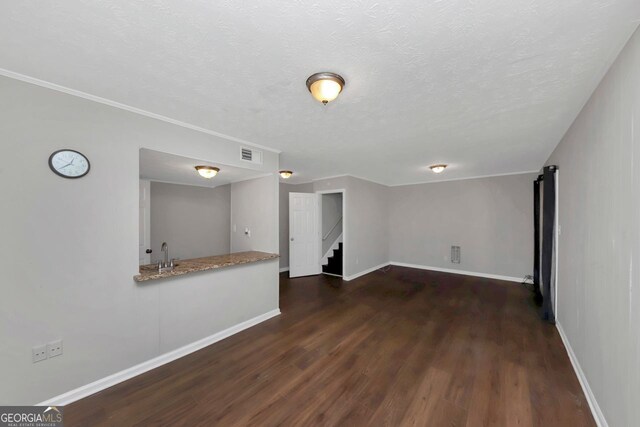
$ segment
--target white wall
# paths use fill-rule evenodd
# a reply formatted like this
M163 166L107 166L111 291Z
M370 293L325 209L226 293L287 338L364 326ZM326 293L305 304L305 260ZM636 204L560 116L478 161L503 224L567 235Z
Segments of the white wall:
M308 193L313 192L313 183L295 184L289 184L280 182L279 187L279 240L280 268L284 269L289 267L289 192L295 192Z
M278 213L279 207L278 200L278 178L276 173L268 176L243 181L231 184L231 252L238 252L254 250L275 253L279 251ZM245 234L245 228L249 228L249 235Z
M162 243L167 242L169 249L169 258L188 259L230 253L230 218L231 204L230 185L224 185L213 188L155 182L151 182L150 199L150 240L152 252L151 256L152 264L163 258L164 254L161 250Z
M217 332L226 327L278 308L278 264L276 260L215 272L207 272L177 279L136 284L131 278L138 272L138 226L139 148L147 148L242 167L249 166L239 159L239 145L220 138L8 78L0 76L0 142L5 161L0 162L0 220L3 225L0 242L0 263L2 296L0 300L0 404L33 404L145 361L175 347ZM86 177L76 180L61 179L49 170L47 160L51 152L61 148L77 149L87 155L91 163L91 171ZM60 338L64 339L64 355L35 364L31 363L31 347ZM263 165L255 167L265 173L278 170L278 154L265 151ZM273 224L275 249L278 223L277 208L264 219Z
M388 221L388 187L368 181L349 176L314 181L314 191L322 191L336 189L344 189L344 213L343 226L346 233L346 238L343 248L346 262L343 273L346 277L355 275L364 271L389 262L388 239L389 230Z
M513 175L394 187L390 188L389 210L389 248L391 261L433 267L520 278L533 272L533 184L536 174ZM461 264L453 264L450 259L451 245L461 246Z
M637 30L547 162L559 166L559 222L561 229L559 244L557 320L564 332L603 414L610 426L640 426L640 172L640 60L640 31Z

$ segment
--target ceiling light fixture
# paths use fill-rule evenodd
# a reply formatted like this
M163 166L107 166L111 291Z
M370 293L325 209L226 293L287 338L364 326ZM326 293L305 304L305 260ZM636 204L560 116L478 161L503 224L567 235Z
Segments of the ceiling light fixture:
M322 72L311 75L307 80L306 83L307 88L315 99L321 102L325 105L329 102L334 100L341 92L345 84L345 80L340 75L329 72Z
M282 170L278 172L283 179L287 179L291 177L293 173L292 171L288 170Z
M438 174L444 171L447 166L446 164L435 164L437 165L432 165L428 167L435 173Z
M200 175L201 176L205 178L210 179L216 176L220 170L219 168L210 166L195 166L195 168Z

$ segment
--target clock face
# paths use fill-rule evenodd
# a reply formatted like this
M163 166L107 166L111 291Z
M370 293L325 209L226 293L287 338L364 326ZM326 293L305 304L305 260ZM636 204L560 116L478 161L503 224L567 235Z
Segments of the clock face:
M54 152L49 159L49 165L53 172L60 176L67 178L79 178L84 176L89 172L90 166L89 160L82 154L73 150L65 150L67 149Z

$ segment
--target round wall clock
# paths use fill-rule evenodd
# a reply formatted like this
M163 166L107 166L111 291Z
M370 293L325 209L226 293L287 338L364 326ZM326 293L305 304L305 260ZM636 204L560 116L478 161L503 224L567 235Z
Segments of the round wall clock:
M52 171L61 177L73 179L80 178L86 175L90 169L90 163L86 156L75 150L64 149L53 152L49 158L49 165Z

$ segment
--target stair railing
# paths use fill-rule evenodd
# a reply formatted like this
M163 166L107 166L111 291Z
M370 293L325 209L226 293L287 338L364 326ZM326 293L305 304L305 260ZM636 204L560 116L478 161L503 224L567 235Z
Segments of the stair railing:
M323 236L322 240L325 241L331 234L340 222L341 222L343 218L341 215L340 217L331 229Z

